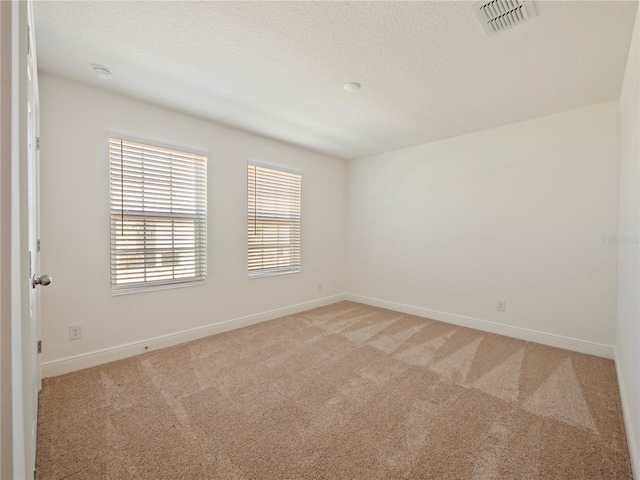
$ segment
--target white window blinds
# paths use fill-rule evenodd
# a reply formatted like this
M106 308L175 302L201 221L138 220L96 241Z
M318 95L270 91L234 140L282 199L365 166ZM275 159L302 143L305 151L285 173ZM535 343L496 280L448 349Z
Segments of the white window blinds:
M250 276L295 272L300 271L301 257L301 175L286 171L249 164L248 169L248 271Z
M200 283L206 280L207 191L206 182L206 157L198 155L116 138L109 138L110 167L111 283L112 293L124 293L181 284Z

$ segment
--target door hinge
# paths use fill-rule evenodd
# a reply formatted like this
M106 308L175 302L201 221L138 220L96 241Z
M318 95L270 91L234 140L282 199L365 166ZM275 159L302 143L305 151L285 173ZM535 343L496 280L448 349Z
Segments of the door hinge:
M38 137L40 136L36 137L36 149L39 150L40 150L40 137Z
M40 252L41 250L41 242L39 238L37 241L37 252Z
M27 54L30 54L30 27L31 26L27 25Z
M37 353L40 354L42 353L42 342L43 341L39 340L37 342Z

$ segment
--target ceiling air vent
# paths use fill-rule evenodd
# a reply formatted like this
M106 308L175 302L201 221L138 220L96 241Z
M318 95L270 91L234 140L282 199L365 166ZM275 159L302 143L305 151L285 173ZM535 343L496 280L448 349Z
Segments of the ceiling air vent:
M494 0L479 2L473 5L474 12L481 23L488 37L509 29L526 21L535 16L535 12L533 2L528 0Z

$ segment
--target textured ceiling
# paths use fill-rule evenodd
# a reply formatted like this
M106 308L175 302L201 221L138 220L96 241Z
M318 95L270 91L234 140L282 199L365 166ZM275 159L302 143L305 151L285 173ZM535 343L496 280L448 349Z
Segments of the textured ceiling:
M36 1L34 6L39 67L41 71L96 86L345 159L362 157L619 98L637 2L585 1L536 2L537 17L515 28L488 39L473 12L471 2L186 2ZM109 66L115 75L108 81L96 79L90 67L95 63ZM363 85L359 91L347 93L342 85L355 80Z

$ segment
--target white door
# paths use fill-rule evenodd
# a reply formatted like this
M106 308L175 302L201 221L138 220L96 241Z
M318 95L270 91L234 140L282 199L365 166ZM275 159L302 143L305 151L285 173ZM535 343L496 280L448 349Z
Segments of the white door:
M40 334L40 285L46 285L50 283L50 277L41 274L39 256L40 251L39 236L39 104L34 32L31 2L29 2L28 23L29 44L27 50L27 147L27 201L28 223L29 277L30 281L29 296L29 343L32 347L23 353L29 357L26 367L29 380L25 385L25 394L29 396L29 401L25 401L25 407L29 406L28 411L23 412L29 420L31 427L25 442L25 455L27 465L35 469L37 424L38 394L41 386L39 354L38 349Z
M36 141L38 133L38 94L31 0L26 1L2 2L2 28L10 24L9 35L5 36L4 29L2 41L10 40L10 102L2 105L3 110L10 107L10 133L2 136L3 141L9 139L11 153L9 174L11 189L10 248L11 252L10 275L11 316L10 321L11 350L10 354L11 382L6 382L4 376L2 386L10 389L12 429L9 434L3 435L3 440L12 443L11 463L7 461L7 456L3 456L3 473L11 475L6 478L32 479L35 465L38 391L40 383L37 341L39 329L38 312L39 288L34 288L33 280L38 268L38 170ZM5 78L5 67L7 52L3 46L3 86ZM7 132L3 123L3 133Z

